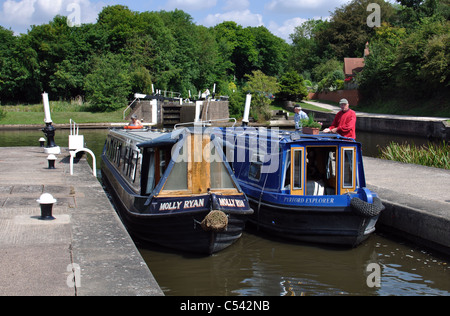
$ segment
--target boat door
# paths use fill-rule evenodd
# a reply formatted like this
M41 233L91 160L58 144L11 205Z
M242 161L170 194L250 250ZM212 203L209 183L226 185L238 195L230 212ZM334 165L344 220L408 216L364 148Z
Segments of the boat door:
M327 145L317 145L302 147L304 146L292 146L290 151L286 156L285 166L286 166L284 186L283 187L285 191L290 190L291 195L301 196L305 195L310 196L337 195L337 170L336 166L337 156L337 146ZM350 159L347 159L346 167L349 163ZM347 186L352 185L345 182ZM350 155L346 152L347 156Z
M292 147L290 153L290 171L291 195L304 195L305 183L305 147Z

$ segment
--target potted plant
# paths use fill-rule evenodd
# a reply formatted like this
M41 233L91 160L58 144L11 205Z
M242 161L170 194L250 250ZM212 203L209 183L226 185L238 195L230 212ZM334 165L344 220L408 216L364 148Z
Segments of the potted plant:
M318 135L320 131L322 128L323 124L320 122L315 121L313 112L308 115L308 119L305 119L301 120L302 126L302 131L305 135L306 134Z

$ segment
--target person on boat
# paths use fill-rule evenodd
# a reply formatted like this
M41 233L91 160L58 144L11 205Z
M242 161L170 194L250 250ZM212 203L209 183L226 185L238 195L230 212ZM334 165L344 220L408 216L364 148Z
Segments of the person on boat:
M135 114L134 113L131 117L131 122L129 124L130 127L142 127L143 125L141 121L139 120L138 119L137 115Z
M303 111L302 110L301 106L297 104L294 108L295 115L294 118L296 132L300 130L302 126L301 124L301 120L306 119L308 119L308 115Z
M355 111L351 110L349 103L347 99L342 99L340 102L341 111L337 113L337 114L330 128L325 129L323 133L329 133L340 134L341 136L356 139L356 120L357 120Z

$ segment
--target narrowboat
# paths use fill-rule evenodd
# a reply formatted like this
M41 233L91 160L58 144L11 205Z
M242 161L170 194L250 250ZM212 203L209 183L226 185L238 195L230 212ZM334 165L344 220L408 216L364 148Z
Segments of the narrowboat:
M139 242L150 243L185 252L209 255L220 251L230 246L240 238L248 218L253 212L244 193L237 183L236 179L224 157L223 152L213 134L206 133L205 129L196 130L184 128L170 132L164 132L146 129L136 130L114 129L109 132L102 155L102 179L111 195L121 218L129 233Z
M380 213L384 208L378 196L366 187L361 144L352 139L330 134L308 135L275 129L238 127L221 129L223 145L239 185L247 196L254 213L249 219L249 223L254 224L259 230L281 237L293 240L351 247L356 247L375 231L375 227Z

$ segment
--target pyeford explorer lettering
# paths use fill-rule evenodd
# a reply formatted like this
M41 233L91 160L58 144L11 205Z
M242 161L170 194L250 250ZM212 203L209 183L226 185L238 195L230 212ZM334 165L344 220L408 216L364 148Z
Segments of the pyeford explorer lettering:
M333 204L335 200L334 198L286 198L285 197L284 202L289 203L297 203L316 204Z

